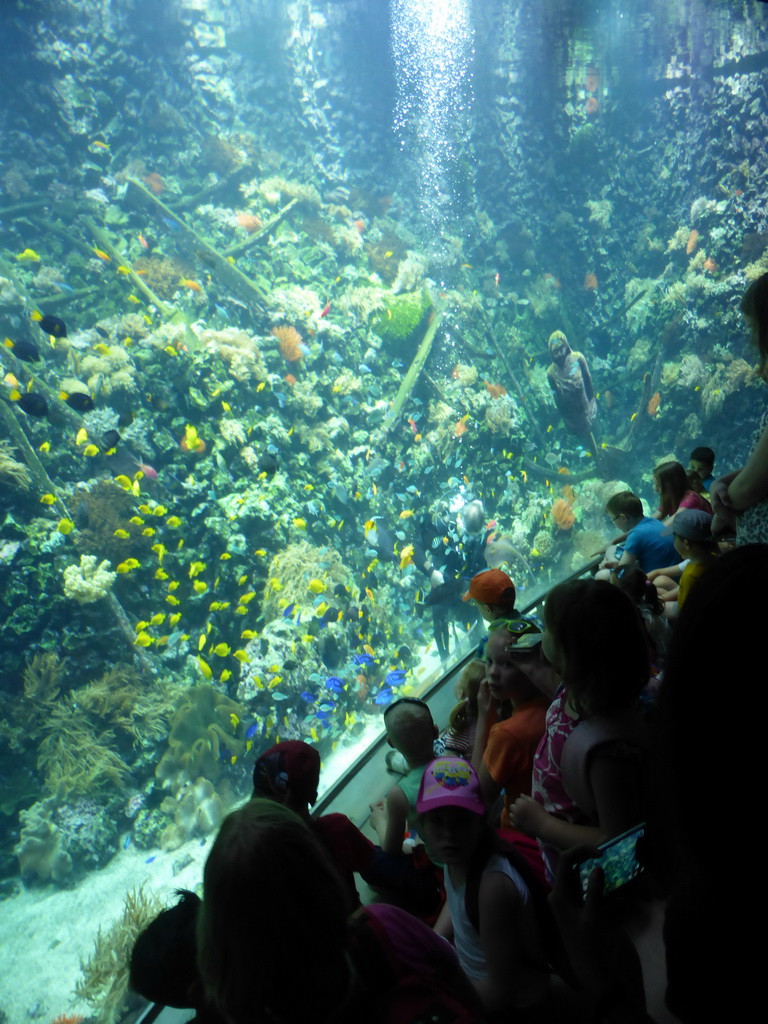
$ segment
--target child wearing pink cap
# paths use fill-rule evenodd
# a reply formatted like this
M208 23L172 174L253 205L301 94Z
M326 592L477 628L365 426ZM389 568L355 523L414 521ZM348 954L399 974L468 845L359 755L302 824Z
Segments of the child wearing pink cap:
M549 995L549 973L535 905L535 883L522 856L499 846L497 836L488 824L479 779L471 764L459 758L447 757L435 759L424 772L417 800L420 831L431 855L444 864L447 903L434 930L448 937L452 929L456 948L463 969L476 988L490 1019L514 1011L515 1017L541 1007Z

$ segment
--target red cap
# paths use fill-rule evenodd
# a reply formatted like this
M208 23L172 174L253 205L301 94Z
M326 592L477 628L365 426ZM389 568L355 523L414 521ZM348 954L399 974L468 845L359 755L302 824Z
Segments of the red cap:
M318 750L302 741L290 740L277 744L260 755L254 767L254 786L260 790L259 795L268 795L265 789L271 792L277 799L281 799L285 790L288 786L295 795L305 798L310 805L316 801L319 786L320 772L320 756Z
M495 605L502 603L509 604L514 607L516 593L513 581L506 573L499 569L489 569L476 574L471 580L468 590L462 597L463 602L474 599L484 604Z

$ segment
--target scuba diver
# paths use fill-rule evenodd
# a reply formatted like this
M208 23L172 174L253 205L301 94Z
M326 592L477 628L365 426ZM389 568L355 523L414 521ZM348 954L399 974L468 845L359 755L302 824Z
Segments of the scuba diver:
M431 589L423 602L432 612L435 641L440 659L445 660L449 652L449 640L452 612L460 611L465 620L468 612L476 622L478 614L461 601L472 577L486 568L485 545L493 529L486 528L485 510L481 501L473 500L464 505L452 522L448 509L438 509L436 516L420 516L415 524L416 534L414 541L414 563L429 579Z

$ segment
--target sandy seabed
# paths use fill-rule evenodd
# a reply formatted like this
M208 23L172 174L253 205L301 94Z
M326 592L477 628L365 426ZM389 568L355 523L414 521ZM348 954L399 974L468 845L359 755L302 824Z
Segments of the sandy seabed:
M196 889L202 881L203 866L214 836L192 839L172 852L139 849L130 844L124 849L127 832L121 839L121 849L103 868L87 873L73 889L60 889L46 883L23 889L0 903L0 1024L29 1024L30 1020L48 1024L59 1014L76 1014L88 1019L93 1010L73 996L81 971L81 962L90 958L99 927L106 930L122 915L126 893L145 885L147 894L157 894L166 905L172 905L176 888ZM342 742L323 762L323 781L331 782L344 776L361 753L381 735L381 722L371 717L352 743ZM440 670L440 661L428 647L421 655L409 692L420 693Z

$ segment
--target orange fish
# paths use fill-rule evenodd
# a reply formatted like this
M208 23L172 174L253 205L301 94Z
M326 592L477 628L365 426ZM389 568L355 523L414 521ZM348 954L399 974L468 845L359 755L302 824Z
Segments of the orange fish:
M366 228L366 222L361 218L357 218L353 223L354 228L362 235Z
M144 250L149 250L150 246L148 242L145 237L141 233L136 237Z
M565 475L570 475L570 471L564 466L558 469L558 474Z
M585 275L583 284L583 288L590 291L597 290L598 286L598 280L595 274L590 272Z
M282 379L291 386L295 385L297 382L297 378L292 374L288 374Z
M456 422L454 429L454 436L459 437L466 433L468 429L466 423L469 418L469 414L460 420Z
M652 417L656 415L660 406L661 396L659 392L655 392L648 403L647 410L648 415Z
M718 271L718 266L714 260L710 257L708 257L703 264L703 268L710 273L714 274Z
M100 259L106 262L111 261L111 257L104 251L98 248L94 247L92 251Z
M694 252L698 243L699 235L698 230L694 229L690 232L686 246L686 253L689 255Z
M499 398L508 394L506 390L501 384L492 384L487 381L485 381L487 389L492 398Z
M203 290L200 284L194 281L194 280L182 278L179 283L183 286L193 291L200 292Z
M142 179L152 192L157 195L163 192L165 188L165 182L161 175L153 171Z

